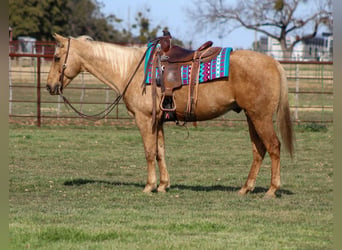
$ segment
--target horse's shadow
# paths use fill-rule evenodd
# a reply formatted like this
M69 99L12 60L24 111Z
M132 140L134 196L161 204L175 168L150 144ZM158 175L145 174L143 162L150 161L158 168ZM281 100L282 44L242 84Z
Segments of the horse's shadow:
M172 185L172 188L177 188L181 190L189 190L203 192L219 191L230 192L237 192L239 191L241 187L225 186L221 185L217 185L207 186L197 185L193 186L176 184L177 185ZM279 189L277 192L277 197L281 197L281 195L291 195L295 194L292 191L284 189ZM255 189L251 192L257 194L262 193L266 193L268 189L267 188L259 187L255 187Z
M191 185L177 184L173 184L171 189L177 190L175 189L182 190L189 190L199 192L210 192L215 191L232 192L236 192L241 188L239 187L216 185L207 186L201 185ZM95 180L79 178L77 179L69 180L64 182L64 186L78 186L95 183L99 184L103 184L115 186L131 186L144 189L145 185L141 183L123 182ZM291 191L286 189L279 189L276 193L277 198L283 195L291 195L295 194ZM251 192L255 194L266 193L268 189L263 187L255 187L255 189Z

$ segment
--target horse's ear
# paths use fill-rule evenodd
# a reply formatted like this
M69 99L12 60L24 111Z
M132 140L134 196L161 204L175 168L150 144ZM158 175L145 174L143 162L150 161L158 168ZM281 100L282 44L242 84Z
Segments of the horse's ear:
M64 44L62 43L68 39L56 33L54 33L53 36L60 45Z

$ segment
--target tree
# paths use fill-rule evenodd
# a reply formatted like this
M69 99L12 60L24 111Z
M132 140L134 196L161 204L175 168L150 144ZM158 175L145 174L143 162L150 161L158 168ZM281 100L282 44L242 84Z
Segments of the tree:
M202 28L205 23L213 24L220 22L232 27L226 31L229 32L236 28L242 27L262 33L278 41L286 58L291 56L294 46L301 41L315 37L319 28L324 25L331 29L333 21L332 10L332 0L239 0L235 6L231 5L227 5L222 2L225 0L203 0L200 4L197 2L193 10L190 10L190 17L197 21L197 25ZM294 41L289 43L285 42L291 36L295 37Z
M9 0L9 23L13 30L13 36L14 38L20 35L29 36L35 37L40 40L47 40L51 37L51 33L56 32L61 32L67 28L67 21L66 14L71 12L67 5L67 1L53 0L47 0L43 1L35 0L28 1L24 0Z
M135 21L136 23L132 25L132 28L135 29L139 29L139 34L137 38L138 38L139 42L145 43L152 39L156 37L158 32L161 28L161 27L162 26L158 25L152 29L151 30L150 20L144 15L149 15L150 9L146 9L146 13L144 14L143 12L139 12L136 14Z
M162 27L159 25L153 28L151 26L150 20L145 16L149 16L150 9L147 8L145 11L147 12L139 12L137 13L135 18L135 22L132 26L133 29L138 29L139 33L139 34L135 39L136 42L142 43L146 43L151 40L159 36L162 36L161 29L162 31ZM182 46L183 42L177 39L173 38L173 43ZM168 30L168 27L164 27L163 30Z
M101 12L101 3L97 0L9 0L9 24L13 29L13 38L15 39L19 36L30 36L42 41L53 40L52 34L57 33L67 36L89 35L96 40L108 42L123 43L144 43L162 34L156 34L161 30L161 26L151 27L151 23L149 17L149 8L144 12L139 12L136 14L135 23L127 29L121 27L122 20L118 18L113 14L106 16ZM137 35L132 35L131 28L139 30ZM176 40L177 44L182 44L180 40Z
M100 12L100 4L95 0L13 0L9 0L9 24L13 29L13 37L21 36L31 36L39 40L53 40L52 33L60 33L64 35L77 36L86 34L91 36L97 40L117 42L124 40L120 32L111 24L121 21L113 15L106 17Z
M115 15L110 15L106 17L100 10L102 5L96 0L72 0L68 2L67 0L69 9L73 10L72 14L68 18L69 35L76 36L82 35L86 34L97 40L108 42L125 42L125 39L122 35L119 30L115 29L114 25L123 21L115 17Z

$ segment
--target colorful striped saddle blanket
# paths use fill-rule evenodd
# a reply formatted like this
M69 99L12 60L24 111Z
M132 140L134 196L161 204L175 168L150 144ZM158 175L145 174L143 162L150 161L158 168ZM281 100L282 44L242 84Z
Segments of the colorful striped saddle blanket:
M203 83L211 81L220 78L229 77L229 66L230 54L233 48L228 47L226 48L222 48L217 56L207 61L203 60L200 64L199 69L199 76L198 74L199 83ZM153 49L153 47L150 47L146 55L145 62L145 84L150 85L152 82L152 60L150 60L152 55L151 52ZM189 85L189 81L191 69L191 62L182 64L178 67L180 79L182 85ZM156 70L156 78L160 77L159 76L159 72L160 71Z

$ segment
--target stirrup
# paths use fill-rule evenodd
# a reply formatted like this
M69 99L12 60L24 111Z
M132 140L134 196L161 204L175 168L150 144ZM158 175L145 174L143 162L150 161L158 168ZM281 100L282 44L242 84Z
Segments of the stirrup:
M176 104L174 99L174 95L172 93L172 96L168 96L168 97L172 97L171 98L171 102L165 104L170 104L170 108L168 107L164 107L163 104L164 106L164 101L170 101L170 100L165 99L165 94L163 94L162 97L160 104L160 109L165 112L172 112L176 111Z

